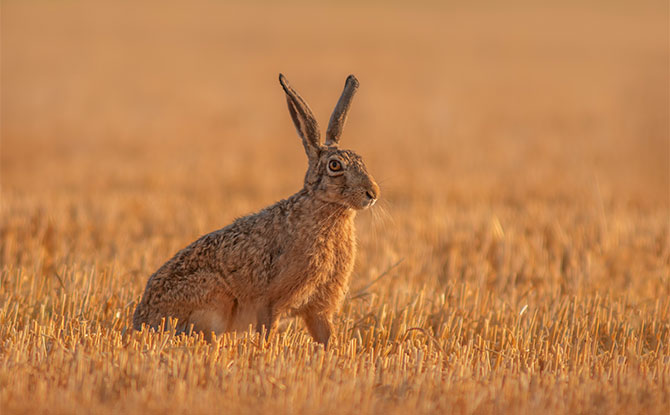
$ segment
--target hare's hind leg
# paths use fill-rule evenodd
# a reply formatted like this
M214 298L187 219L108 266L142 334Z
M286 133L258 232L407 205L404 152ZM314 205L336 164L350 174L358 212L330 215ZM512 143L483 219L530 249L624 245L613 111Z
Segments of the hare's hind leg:
M270 332L274 326L278 316L274 308L268 305L256 302L240 304L230 324L230 331L247 332L252 325L259 334L265 329L266 340L269 336Z
M332 323L332 317L324 313L316 313L308 311L301 312L301 314L306 324L308 330L312 337L318 342L323 344L326 349L333 330Z
M233 329L232 325L237 313L238 304L236 299L224 294L215 297L217 298L205 306L197 309L192 312L189 317L189 325L193 325L193 332L202 332L207 335L211 333L220 334L229 331Z
M255 302L235 301L234 306L234 312L231 314L227 324L227 331L234 332L232 331L243 333L248 331L251 326L256 326L258 319L258 314L261 307Z
M160 304L154 304L148 305L142 302L138 307L133 317L133 325L134 329L139 331L145 326L156 331L174 329L178 332L182 332L187 331L189 318L191 313L188 309L178 308L168 306ZM172 319L173 323L169 323Z

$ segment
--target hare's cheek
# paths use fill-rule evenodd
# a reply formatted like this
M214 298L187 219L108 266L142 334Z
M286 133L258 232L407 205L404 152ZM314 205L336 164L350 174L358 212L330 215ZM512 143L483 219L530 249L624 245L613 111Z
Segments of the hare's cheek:
M346 187L346 177L343 175L339 175L341 176L329 177L327 181L328 185L328 187L332 189L336 189L341 192L341 189L345 189Z

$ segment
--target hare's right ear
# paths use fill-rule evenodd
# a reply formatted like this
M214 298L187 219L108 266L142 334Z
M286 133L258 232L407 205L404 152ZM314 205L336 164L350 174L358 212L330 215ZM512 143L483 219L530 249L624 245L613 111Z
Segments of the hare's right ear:
M313 160L318 158L320 146L320 134L318 124L311 110L304 100L300 96L288 83L283 74L279 74L279 80L286 94L289 111L297 131L302 139L305 150L309 159Z
M338 146L342 132L353 97L359 85L358 81L354 75L349 75L346 80L344 89L332 114L326 133L325 146Z

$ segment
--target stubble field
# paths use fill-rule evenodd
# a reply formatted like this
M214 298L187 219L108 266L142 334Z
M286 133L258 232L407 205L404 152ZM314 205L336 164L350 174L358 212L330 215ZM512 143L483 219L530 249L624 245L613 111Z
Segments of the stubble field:
M292 4L195 2L189 4L117 2L104 3L7 0L2 3L2 70L0 268L0 413L390 413L604 413L666 414L670 405L670 149L668 127L668 7L666 2L570 2L553 6L521 2L506 5L444 6L432 1L411 6L393 2ZM177 251L201 235L299 190L306 165L303 149L291 123L276 75L282 71L310 104L324 127L349 72L361 80L342 143L360 153L382 188L379 206L357 214L359 253L348 298L337 317L334 344L327 351L313 342L298 319L287 315L267 346L253 334L225 335L210 343L197 336L131 331L131 316L149 275Z

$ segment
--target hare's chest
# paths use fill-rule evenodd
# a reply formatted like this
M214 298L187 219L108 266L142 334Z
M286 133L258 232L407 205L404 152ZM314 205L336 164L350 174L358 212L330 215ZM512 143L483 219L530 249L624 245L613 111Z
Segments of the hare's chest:
M337 309L348 289L350 277L354 267L356 248L355 236L351 233L331 246L328 252L327 266L317 270L311 277L313 282L309 284L311 289L307 291L302 299L301 303L315 309L330 310Z
M320 266L314 267L312 277L314 286L333 285L346 285L354 266L356 251L356 241L353 226L347 226L336 233L337 237L331 237L322 243L317 255L318 259L317 262Z
M340 291L346 289L350 275L353 269L356 251L356 241L353 227L348 226L337 230L338 232L317 235L311 240L303 244L300 254L291 256L300 258L290 262L292 266L288 266L284 269L290 269L290 273L285 277L293 282L292 300L290 302L294 308L298 308L311 301L314 296L318 297L320 291Z
M352 228L351 231L345 234L344 237L335 244L332 250L332 255L331 259L332 263L332 268L328 279L341 280L346 279L347 281L353 269L356 253L356 242L354 232Z

